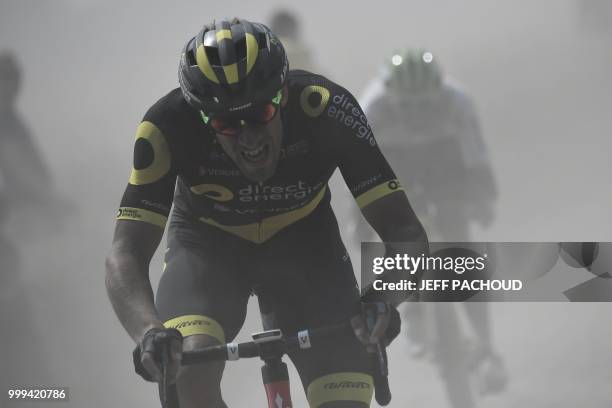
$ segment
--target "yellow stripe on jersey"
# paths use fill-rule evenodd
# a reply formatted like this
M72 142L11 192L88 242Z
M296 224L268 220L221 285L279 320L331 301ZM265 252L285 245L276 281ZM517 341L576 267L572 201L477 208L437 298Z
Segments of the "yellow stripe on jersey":
M164 136L157 126L151 122L147 121L142 121L137 129L136 136L136 142L140 139L144 140L149 143L153 151L153 159L150 165L142 169L137 169L133 168L130 176L129 183L133 185L140 185L152 183L160 179L167 174L171 167L171 158L170 151Z
M129 220L146 222L160 227L165 228L167 217L157 213L150 211L142 209L129 207L121 207L118 211L116 219L119 220Z
M378 185L372 188L364 193L360 195L355 198L359 208L363 208L373 202L389 194L399 191L403 191L403 189L400 185L398 180L394 179Z
M203 315L183 315L164 322L164 326L167 328L174 328L180 331L183 337L205 334L215 338L220 343L225 343L225 335L222 326L215 320Z
M282 229L309 215L318 205L325 195L326 187L323 187L319 193L308 203L304 206L298 209L264 219L260 222L242 225L224 225L219 223L212 219L201 217L200 221L209 224L247 240L256 243L263 243L269 239Z
M321 377L311 382L307 389L307 398L311 408L317 408L327 403L339 401L350 401L362 403L364 407L369 407L373 393L373 380L371 376L365 373L351 372L340 372Z

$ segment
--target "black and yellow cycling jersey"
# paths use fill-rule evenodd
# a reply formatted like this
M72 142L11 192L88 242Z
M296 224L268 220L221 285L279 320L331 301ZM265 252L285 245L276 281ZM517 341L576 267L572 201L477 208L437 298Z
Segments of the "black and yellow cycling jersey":
M262 184L249 181L225 153L198 113L186 103L179 89L173 90L149 109L137 130L133 168L117 219L143 221L164 227L172 204L192 219L205 223L255 243L265 242L281 230L312 213L317 207L330 205L330 193L327 187L328 180L336 168L340 169L345 180L361 208L378 199L401 189L393 172L380 152L365 116L355 99L348 91L324 77L304 71L290 71L287 82L289 94L287 104L281 111L283 126L283 138L280 158L275 174Z

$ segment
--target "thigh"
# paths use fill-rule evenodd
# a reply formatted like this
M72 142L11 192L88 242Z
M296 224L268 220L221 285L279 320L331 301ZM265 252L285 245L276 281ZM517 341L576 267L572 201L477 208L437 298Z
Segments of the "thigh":
M261 247L257 257L257 262L252 263L254 272L253 280L256 284L256 292L263 308L274 313L277 321L275 326L288 332L348 321L360 299L359 290L350 259L341 239L335 218L330 210L310 215L306 220L298 222Z
M174 222L170 226L168 236L168 247L165 254L164 271L159 284L156 299L156 306L159 314L166 327L176 328L186 337L197 335L211 336L219 343L231 341L238 333L245 319L247 302L250 294L250 284L242 274L235 261L231 251L240 250L234 244L226 242L227 237L212 228L203 229L199 226L192 226L187 223Z
M373 383L370 371L370 356L355 336L351 335L329 339L313 349L289 353L291 358L299 374L311 407L329 408L334 407L369 407L373 391ZM294 296L302 302L296 308L301 314L295 321L282 321L281 324L295 330L296 322L303 328L313 328L338 323L348 322L356 310L355 306L359 300L359 293L351 270L345 270L343 276L341 264L331 265L329 269L324 269L319 285L313 285L306 291ZM323 277L333 273L341 275L327 280Z
M315 222L307 224L280 236L281 240L275 248L273 241L267 249L269 253L261 264L263 277L268 277L259 288L260 301L277 319L276 325L286 333L293 334L302 329L319 327L337 323L348 322L356 310L360 297L358 287L350 260L339 235L335 219L331 220L325 214ZM315 349L293 352L289 354L300 376L311 407L329 408L334 407L369 407L373 389L369 357L361 344L353 335L328 340Z

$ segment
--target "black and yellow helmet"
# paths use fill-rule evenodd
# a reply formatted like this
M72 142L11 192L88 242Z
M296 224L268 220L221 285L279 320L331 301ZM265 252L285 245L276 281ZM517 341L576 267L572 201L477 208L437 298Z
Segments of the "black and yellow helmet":
M288 70L288 63L285 51L280 41L265 25L236 18L230 21L224 20L206 26L193 38L188 41L182 52L179 69L179 83L184 96L188 103L197 110L207 114L226 113L243 110L257 104L272 100L285 83Z

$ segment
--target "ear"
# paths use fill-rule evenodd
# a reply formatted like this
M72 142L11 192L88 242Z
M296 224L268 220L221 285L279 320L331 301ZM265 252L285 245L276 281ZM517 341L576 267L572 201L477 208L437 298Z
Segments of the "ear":
M281 107L283 107L283 108L287 105L289 98L289 93L288 86L286 85L284 85L282 90L282 94Z

